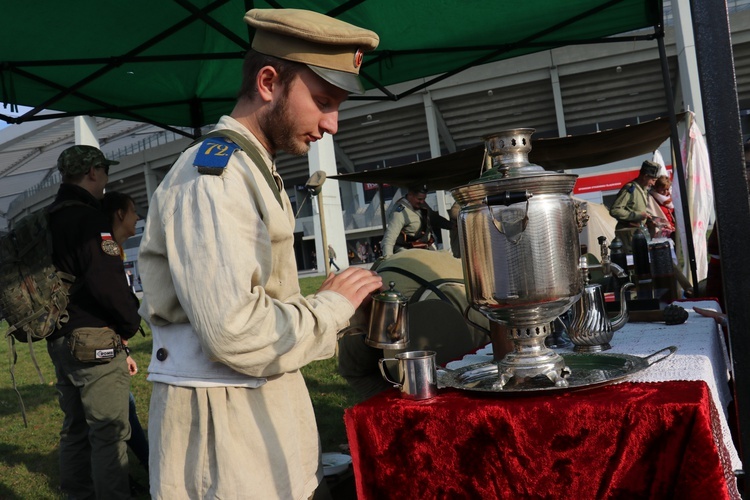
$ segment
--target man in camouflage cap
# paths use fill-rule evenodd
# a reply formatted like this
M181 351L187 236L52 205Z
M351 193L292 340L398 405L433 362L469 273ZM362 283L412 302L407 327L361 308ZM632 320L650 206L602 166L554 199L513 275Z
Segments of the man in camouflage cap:
M354 267L329 276L316 294L304 298L300 293L294 253L294 212L273 161L280 150L299 155L307 153L311 143L337 131L338 108L351 92L361 92L358 76L363 53L377 47L377 34L314 12L289 9L253 9L244 18L256 30L252 46L245 59L239 97L231 114L221 118L211 135L182 154L153 195L139 255L144 295L140 313L153 327L153 352L148 374L153 386L149 420L151 494L155 499L190 498L309 499L323 479L318 435L310 398L299 368L313 361L334 355L337 332L347 324L357 306L383 283L375 273Z
M655 215L649 212L649 198L648 191L654 184L658 177L659 165L651 161L644 161L642 165L637 178L625 184L620 190L614 202L610 208L610 215L618 221L615 230L616 235L623 241L623 248L626 253L632 253L631 239L634 232L642 222L645 223Z
M74 289L67 310L70 319L47 338L47 348L55 368L59 403L64 415L60 439L60 473L61 489L71 498L93 498L126 499L130 497L126 440L130 437L128 414L130 370L135 368L135 362L119 349L110 349L107 354L112 356L95 363L80 360L71 351L71 346L84 336L90 336L92 347L110 348L114 342L125 344L137 331L140 324L137 307L127 283L119 250L112 237L111 220L100 209L99 203L108 180L108 168L118 163L107 159L100 150L91 146L77 145L65 149L58 159L57 166L63 177L56 199L48 209L53 246L53 262L58 270L75 276Z
M103 169L108 176L109 166L119 164L119 162L107 159L101 151L96 147L85 145L76 145L68 148L62 152L58 158L57 167L63 176L71 178L89 172L90 169ZM103 195L103 185L102 187L102 194L98 196L98 190L95 195L99 200Z

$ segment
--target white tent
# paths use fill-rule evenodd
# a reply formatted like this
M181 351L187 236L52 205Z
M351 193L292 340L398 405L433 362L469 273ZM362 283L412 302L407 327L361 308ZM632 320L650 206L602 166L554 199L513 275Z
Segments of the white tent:
M578 202L583 203L589 217L588 223L580 234L579 239L580 243L587 245L588 252L600 259L600 245L598 241L599 236L603 236L607 238L607 244L611 244L615 236L615 230L616 220L610 216L608 207L602 204L575 198Z

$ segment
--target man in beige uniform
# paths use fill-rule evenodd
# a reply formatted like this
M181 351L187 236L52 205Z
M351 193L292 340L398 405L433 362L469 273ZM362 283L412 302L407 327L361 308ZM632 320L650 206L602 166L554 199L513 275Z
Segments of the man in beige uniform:
M300 294L293 249L294 212L273 163L278 150L305 155L310 143L337 131L338 108L351 92L362 91L358 76L362 52L377 47L377 34L319 14L297 10L253 9L244 18L256 32L251 50L246 57L238 101L230 116L222 116L215 129L222 132L184 151L152 198L139 259L143 276L144 299L140 313L153 327L153 350L148 379L154 382L149 419L151 495L156 499L209 498L308 499L323 478L317 429L311 402L299 368L314 360L333 356L337 331L345 326L358 305L383 282L371 271L354 268L329 276L315 295L304 297Z
M642 165L637 178L625 184L620 190L610 209L610 215L618 221L615 230L616 235L623 241L623 248L626 253L632 253L631 241L633 234L640 224L645 223L655 215L649 212L649 198L648 191L654 184L658 176L659 165L650 161L644 161Z
M426 204L427 187L423 185L409 187L407 195L398 200L395 208L388 219L381 246L382 246L383 256L387 257L404 250L412 248L418 248L435 250L435 238L434 229L452 229L455 224L441 216Z

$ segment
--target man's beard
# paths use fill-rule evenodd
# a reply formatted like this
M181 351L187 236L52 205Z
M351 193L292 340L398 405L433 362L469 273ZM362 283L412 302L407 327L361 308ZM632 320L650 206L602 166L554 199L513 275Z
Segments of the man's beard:
M277 102L262 119L260 124L269 143L275 154L279 151L284 151L290 154L300 156L307 154L310 148L309 144L295 140L293 133L294 127L294 119L291 115L288 108L287 89L285 88L280 98Z

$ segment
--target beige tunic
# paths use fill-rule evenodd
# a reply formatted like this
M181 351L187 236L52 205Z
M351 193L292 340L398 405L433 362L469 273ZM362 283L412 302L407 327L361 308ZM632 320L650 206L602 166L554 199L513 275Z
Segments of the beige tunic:
M645 212L652 213L649 209L649 196L647 191L635 181L631 181L622 187L617 196L610 209L610 215L619 221L615 229L621 229L637 226L641 219L641 214Z
M412 208L411 204L404 197L397 201L397 206L389 216L383 238L381 244L383 255L387 257L406 249L406 247L396 246L396 242L399 235L402 231L409 236L414 236L422 226L422 216L420 212Z
M179 158L153 196L139 256L144 293L141 315L154 326L154 343L162 352L154 352L149 369L160 382L155 382L149 421L152 495L156 498L308 498L322 477L319 467L319 444L310 398L298 369L313 360L333 356L337 331L346 326L354 310L347 299L331 290L308 297L300 296L293 247L294 214L287 196L282 192L282 208L258 169L240 149L233 153L222 176L200 175L193 165L198 146L189 149ZM237 130L255 143L262 154L280 186L271 158L253 136L234 119L224 116L216 127ZM261 383L232 383L228 370L240 378L261 378ZM195 343L195 349L179 349L182 343ZM172 335L156 338L160 330L171 331ZM192 366L202 366L200 374L191 373ZM194 383L195 376L212 383ZM165 352L168 368L161 367ZM212 382L212 365L217 375Z
M641 221L641 214L646 212L652 215L656 215L649 206L649 201L651 198L646 190L639 183L634 180L624 185L619 192L610 209L610 215L618 220L615 233L623 242L623 250L627 253L632 253L632 236Z

